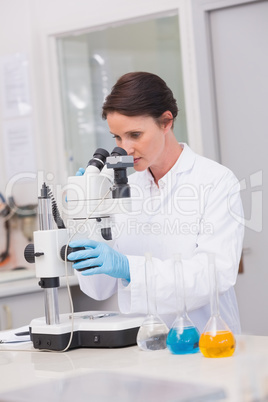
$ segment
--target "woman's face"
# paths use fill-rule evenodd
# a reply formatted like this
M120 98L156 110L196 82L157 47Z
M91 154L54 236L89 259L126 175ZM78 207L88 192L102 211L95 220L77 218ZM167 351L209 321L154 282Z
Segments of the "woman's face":
M134 160L134 169L137 171L142 171L150 167L161 165L162 162L165 157L164 153L165 149L165 137L166 129L159 126L151 116L126 116L116 112L112 112L107 115L107 120L109 127L111 133L114 137L118 146L126 150L127 154L133 156Z

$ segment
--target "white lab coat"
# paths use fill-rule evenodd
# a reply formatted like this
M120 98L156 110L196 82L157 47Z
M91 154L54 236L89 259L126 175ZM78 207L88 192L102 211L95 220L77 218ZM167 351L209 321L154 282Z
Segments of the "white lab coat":
M236 282L243 241L244 227L240 222L243 217L243 210L239 190L239 184L233 173L225 167L213 161L196 154L184 143L183 150L177 162L172 168L159 182L157 187L149 171L137 172L129 176L133 204L131 213L118 216L113 232L116 238L115 249L126 255L129 261L131 282L128 286L124 281L101 275L86 277L78 273L81 290L97 300L108 298L117 290L119 307L123 313L147 312L146 292L144 268L145 264L145 253L150 252L153 257L153 264L155 276L157 306L158 312L170 327L176 314L176 295L174 281L173 254L181 254L183 264L186 306L190 317L201 333L210 316L210 293L208 269L208 253L214 253L218 276L218 286L220 294L220 314L234 333L241 333L239 315L234 288Z

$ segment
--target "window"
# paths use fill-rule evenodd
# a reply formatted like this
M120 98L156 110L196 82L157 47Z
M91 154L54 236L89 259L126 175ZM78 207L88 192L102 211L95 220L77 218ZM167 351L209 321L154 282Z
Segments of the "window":
M57 38L57 50L59 65L66 156L68 165L68 174L74 174L80 166L86 166L96 148L101 147L111 151L116 144L109 133L107 122L102 120L101 115L103 101L118 78L125 73L132 71L148 71L156 74L165 80L174 93L180 111L176 121L174 131L178 140L187 142L186 112L185 112L178 16L174 13L173 15L163 16L140 21L136 21L86 32L68 34Z

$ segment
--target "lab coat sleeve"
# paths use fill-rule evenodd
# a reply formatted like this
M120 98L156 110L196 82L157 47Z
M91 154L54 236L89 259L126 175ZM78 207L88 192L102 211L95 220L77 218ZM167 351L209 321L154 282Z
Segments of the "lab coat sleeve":
M210 290L209 285L208 253L214 254L218 277L218 284L219 292L223 293L235 285L241 254L244 230L243 221L243 210L240 195L239 183L231 171L226 170L225 174L212 186L208 194L202 217L203 221L210 224L211 231L207 233L200 230L196 238L196 244L192 256L183 260L185 291L185 299L188 311L197 309L209 303ZM145 261L144 256L127 256L129 261L131 281L129 285L125 287L119 280L119 307L123 313L138 312L147 313L145 278L144 269ZM176 298L174 282L174 271L172 259L163 261L153 257L154 270L156 277L156 291L158 314L173 313L176 309ZM163 247L165 241L163 237Z
M80 289L87 295L92 298L96 300L105 300L112 296L113 294L117 292L117 279L104 274L95 275L89 276L83 276L80 272L75 271L78 278Z

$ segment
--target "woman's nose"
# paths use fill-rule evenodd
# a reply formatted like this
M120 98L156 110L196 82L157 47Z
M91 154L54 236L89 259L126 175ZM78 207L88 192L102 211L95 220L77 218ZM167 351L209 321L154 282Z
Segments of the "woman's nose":
M124 141L123 143L122 141L121 147L126 151L128 155L132 155L134 152L134 148L132 144L130 144L132 143L128 141Z

